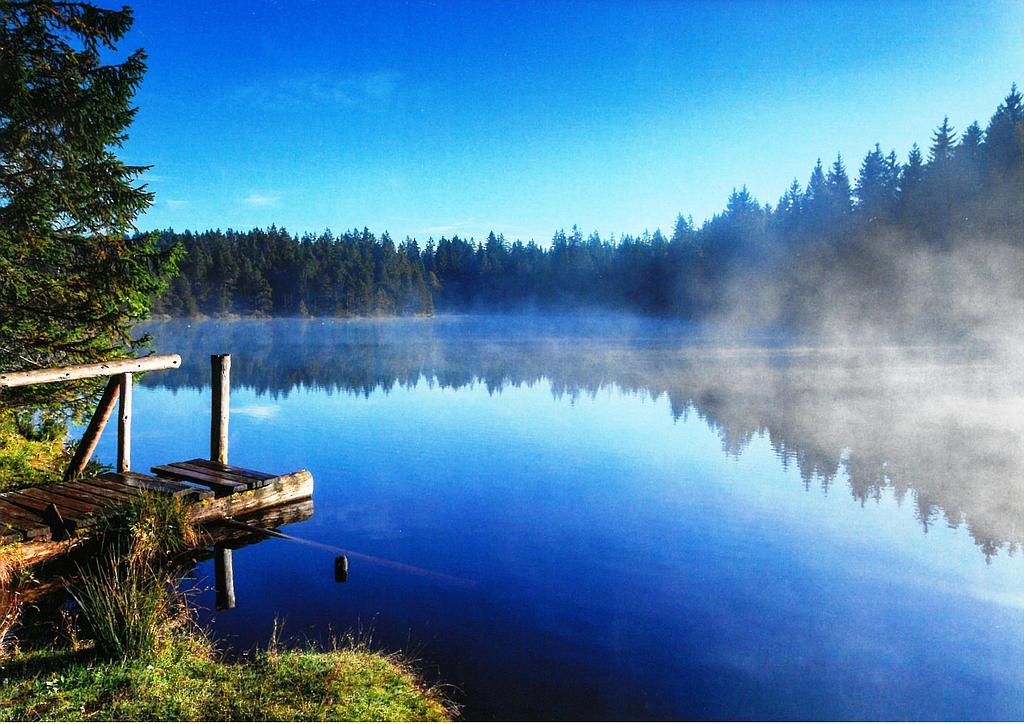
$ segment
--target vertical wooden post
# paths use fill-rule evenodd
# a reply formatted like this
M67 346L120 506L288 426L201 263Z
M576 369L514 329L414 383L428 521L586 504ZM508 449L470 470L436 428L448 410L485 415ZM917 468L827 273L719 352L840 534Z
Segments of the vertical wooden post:
M113 411L120 392L120 379L113 375L109 380L101 398L84 434L77 447L72 460L65 471L64 480L70 480L81 475L89 461L96 447L105 426Z
M230 398L230 354L225 354L211 355L212 381L211 447L210 460L224 464L228 464L229 420Z
M229 610L235 608L236 603L234 586L232 550L218 544L215 548L215 558L214 562L215 574L216 610Z
M117 472L122 473L131 470L131 436L133 379L131 371L118 375L120 391L119 396L118 445Z

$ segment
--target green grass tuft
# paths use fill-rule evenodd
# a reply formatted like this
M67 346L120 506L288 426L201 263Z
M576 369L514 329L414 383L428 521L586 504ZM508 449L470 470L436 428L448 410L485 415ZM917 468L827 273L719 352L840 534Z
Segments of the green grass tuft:
M87 564L79 567L80 581L69 586L69 590L77 602L97 650L101 655L124 659L152 656L164 640L188 622L186 602L174 593L174 579L168 562L174 556L198 545L198 535L188 518L186 509L179 499L147 493L134 501L128 509L109 519L101 537L101 552Z
M155 652L160 642L161 634L171 621L172 599L166 578L146 560L132 560L129 554L118 553L116 547L99 556L87 566L79 568L81 580L68 588L77 602L98 650L103 655L124 659L148 656Z

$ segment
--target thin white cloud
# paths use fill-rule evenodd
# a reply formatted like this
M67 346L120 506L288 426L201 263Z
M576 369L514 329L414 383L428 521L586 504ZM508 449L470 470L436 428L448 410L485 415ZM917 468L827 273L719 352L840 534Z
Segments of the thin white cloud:
M474 218L465 220L453 222L448 224L442 224L423 228L423 233L428 234L437 234L442 235L455 234L470 228L474 228L478 226Z
M275 205L279 202L280 197L276 195L257 192L253 192L242 199L245 204L256 207L266 207Z
M277 416L281 406L271 405L247 405L249 406L232 407L231 412L238 415L248 416L259 419L269 419Z
M239 88L234 95L237 100L260 106L262 110L293 110L297 107L305 108L310 105L358 108L374 111L389 110L398 94L403 75L397 70L381 69L373 71L338 75L312 74L267 79Z
M181 199L167 199L163 201L164 206L172 209L176 209L181 208L187 205L187 200Z

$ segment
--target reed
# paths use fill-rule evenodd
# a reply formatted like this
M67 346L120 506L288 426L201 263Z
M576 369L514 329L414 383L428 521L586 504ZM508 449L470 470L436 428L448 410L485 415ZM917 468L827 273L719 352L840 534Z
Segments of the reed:
M199 537L180 500L167 496L146 494L115 518L108 520L101 541L101 551L90 563L78 567L79 582L68 587L77 603L98 651L105 655L122 659L144 658L156 653L162 641L187 618L187 608L177 594L169 562L175 556L198 545Z
M79 567L80 581L69 587L97 649L101 654L122 659L148 657L156 652L162 636L171 620L172 599L167 578L154 562L132 556L129 551L119 551L112 546L87 565Z

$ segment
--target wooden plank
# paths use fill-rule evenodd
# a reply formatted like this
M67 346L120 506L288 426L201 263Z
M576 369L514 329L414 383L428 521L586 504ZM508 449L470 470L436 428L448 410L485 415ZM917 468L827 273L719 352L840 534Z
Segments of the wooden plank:
M140 473L130 472L124 474L110 473L98 477L117 482L142 490L154 493L161 493L183 498L187 502L209 499L213 497L213 491L184 484L177 481L150 477Z
M213 499L213 491L206 487L199 487L176 480L170 480L164 477L155 477L132 471L123 474L112 473L103 476L152 493L161 493L179 498L188 503Z
M143 495L145 491L141 488L128 485L122 482L104 478L97 477L76 481L76 483L82 483L101 490L109 490L113 492L119 492L128 497L134 499Z
M18 532L27 540L51 538L51 528L40 516L9 503L0 501L0 524Z
M4 519L13 518L19 518L37 525L45 525L45 520L40 516L14 504L6 499L6 493L4 496L0 496L0 518Z
M116 471L122 473L131 469L131 437L132 415L133 378L131 372L127 372L120 375L119 380L120 384L117 459Z
M45 522L51 519L50 507L53 502L26 495L21 492L13 492L5 494L4 499L12 504L30 511L41 517ZM93 523L96 519L94 515L84 513L72 508L59 505L57 507L62 519L76 527L85 527Z
M98 504L79 500L60 494L38 488L27 488L8 494L12 497L18 495L29 497L45 503L52 503L57 505L63 516L65 508L86 515L101 515L106 512L105 506Z
M139 498L138 491L134 494L120 490L107 486L100 486L89 480L77 480L72 484L76 490L78 490L113 499L119 503L125 505L130 505Z
M131 499L117 495L110 491L102 491L79 485L75 482L55 485L39 486L42 490L56 493L67 497L102 506L106 509L123 509Z
M226 472L216 471L206 467L189 462L169 463L168 465L176 469L187 470L203 475L209 475L229 481L244 485L248 488L258 487L265 481L231 472Z
M231 494L248 490L248 484L235 482L221 477L216 473L203 473L177 467L173 465L153 466L152 471L158 474L202 484L212 488L218 495L225 494Z
M155 483L171 488L175 491L171 495L180 496L187 502L193 502L201 500L211 500L214 496L213 491L205 487L201 487L177 480L160 477L155 477L132 471L124 475L132 481L150 484Z
M185 497L189 500L210 499L214 496L208 488L195 486L183 481L164 477L156 477L133 471L124 474L125 481L130 484L137 483L141 485L160 485L172 495Z
M230 373L231 359L229 354L211 355L211 396L212 400L211 417L211 459L224 464L228 464L229 436L230 389Z
M65 471L64 479L69 480L82 474L92 455L108 420L113 411L115 404L120 392L120 385L117 378L110 378L101 398L85 432L76 449L72 460Z
M279 475L254 470L233 465L227 465L219 463L215 461L203 459L193 459L184 462L206 468L215 472L230 473L259 481L264 481L276 479Z
M0 533L5 543L20 542L23 540L29 540L34 537L31 533L40 531L27 523L20 523L16 521L22 520L5 516L0 516ZM49 526L45 526L43 531L38 535L44 535L50 531Z
M0 373L0 387L18 387L27 385L110 376L127 373L136 373L181 367L181 359L179 355L155 355L142 358L118 360L100 363L76 365L66 367L31 370L27 371Z

